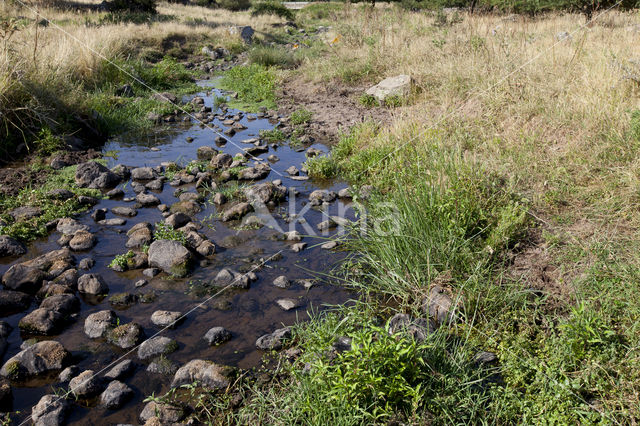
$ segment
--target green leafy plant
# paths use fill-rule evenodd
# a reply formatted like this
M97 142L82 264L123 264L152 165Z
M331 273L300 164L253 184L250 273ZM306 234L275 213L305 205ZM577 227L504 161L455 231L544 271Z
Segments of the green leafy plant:
M250 110L256 110L260 106L271 108L275 108L275 91L276 77L273 71L264 66L256 64L252 64L247 66L237 66L224 73L220 83L221 88L237 92L241 101L245 103Z
M159 222L155 224L154 237L155 240L168 240L177 241L184 245L186 242L186 236L183 232L179 230L175 230L169 225L163 222Z
M127 270L129 265L129 261L135 257L135 253L130 250L126 253L118 255L107 265L111 268L123 270Z

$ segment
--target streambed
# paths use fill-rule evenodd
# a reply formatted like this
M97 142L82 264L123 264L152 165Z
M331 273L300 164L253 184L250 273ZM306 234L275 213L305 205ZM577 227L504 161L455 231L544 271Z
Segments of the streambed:
M136 201L135 185L129 180L117 186L124 191L123 196L112 199L102 199L95 207L76 218L79 224L86 225L98 241L90 250L72 252L77 266L83 258L92 258L96 264L88 270L78 270L79 274L100 274L109 288L107 297L97 297L76 293L80 301L80 310L58 335L42 336L22 333L17 324L24 316L38 307L40 300L34 297L28 310L1 318L11 326L3 363L18 353L28 339L58 341L72 354L72 364L81 372L87 370L99 371L121 358L134 360L135 371L121 381L133 390L134 396L120 408L112 410L101 407L97 398L72 402L67 418L70 424L139 424L145 396L167 392L174 374L150 373L146 368L152 360L140 360L134 352L123 357L128 351L115 346L103 338L91 339L84 333L84 324L88 314L113 309L122 324L134 322L140 325L148 338L162 329L149 320L153 313L160 310L186 313L221 289L208 285L223 267L244 273L254 271L257 277L247 289L229 289L189 314L178 326L160 333L176 341L179 349L163 357L176 368L194 359L203 359L240 368L251 368L260 365L264 352L256 348L256 338L307 317L307 312L327 305L343 303L353 296L343 288L329 284L325 277L346 255L338 249L328 250L320 247L342 229L334 226L326 232L318 232L318 225L333 214L353 221L354 213L348 196L310 209L309 195L319 189L337 192L348 186L339 180L319 182L301 177L291 177L286 170L293 166L301 169L309 149L327 152L327 147L314 143L294 147L285 142L267 144L269 151L255 155L248 163L259 162L271 166L268 176L258 181L245 181L243 185L280 180L287 189L287 198L268 208L269 226L245 226L239 220L223 222L218 215L234 202L216 205L208 200L199 203L202 211L192 216L199 233L215 244L216 254L199 258L188 276L179 279L163 272L151 278L142 274L143 268L117 272L108 267L115 256L126 253L127 231L138 223L147 222L153 225L162 222L167 215L154 206L136 208L137 216L124 218L127 224L116 226L101 225L91 218L91 211L107 208L106 218L122 218L111 211L115 207L133 207ZM107 158L109 169L120 164L130 167L155 167L172 162L185 165L196 159L198 148L207 146L234 156L252 145L243 142L277 126L280 122L275 114L246 114L229 108L224 115L214 104L214 99L223 94L203 81L203 92L197 94L217 117L209 124L221 129L218 134L192 120L171 124L167 132L150 134L145 137L118 137L104 145L104 152L117 152L117 158ZM32 407L55 388L64 387L56 371L26 381L12 382L13 410L12 418L16 424L30 417ZM60 233L54 230L48 237L30 244L26 256L5 261L0 266L3 274L13 265L61 248L59 243ZM147 190L169 207L177 202L181 192L197 192L195 183L172 187L167 180L160 190ZM212 346L202 339L207 331L216 325L231 331L232 339L220 345ZM214 142L228 127L222 123L237 116L240 125L234 136L223 135L228 141L224 144ZM110 295L128 293L138 296L138 301L125 305L110 304ZM276 302L283 297L295 301L298 307L285 311ZM274 278L285 275L292 284L288 289L273 285ZM286 241L282 233L297 230L304 238L300 241ZM294 244L308 243L302 251L294 252ZM143 279L148 282L136 288L135 283Z

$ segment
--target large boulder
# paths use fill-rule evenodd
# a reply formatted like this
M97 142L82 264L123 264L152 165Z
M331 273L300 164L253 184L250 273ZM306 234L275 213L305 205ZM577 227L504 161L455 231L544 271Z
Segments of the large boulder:
M43 309L55 311L67 316L77 312L80 310L80 301L75 295L71 294L60 294L58 295L52 295L44 299L40 305L40 308Z
M271 170L270 166L266 164L258 164L258 165L240 170L238 174L238 180L257 180L266 178L270 174Z
M250 282L250 277L246 274L242 274L236 271L226 268L224 268L218 272L211 283L218 287L230 287L246 289L249 288Z
M78 165L75 177L76 184L81 187L100 189L108 188L116 186L120 181L120 177L104 166L96 162L91 161Z
M387 97L396 96L404 98L410 94L412 82L410 75L398 75L398 76L386 78L376 85L370 88L366 92L367 95L373 96L383 103Z
M178 369L171 384L172 387L177 387L186 384L190 384L196 382L205 387L212 389L224 389L230 385L229 378L233 372L232 368L216 364L212 362L199 359L196 359L189 362L182 367Z
M41 341L30 346L20 352L8 360L0 370L0 376L7 377L13 379L22 379L35 376L64 368L71 358L71 354L59 343L55 341Z
M156 267L161 269L165 272L180 277L185 277L188 273L192 257L191 252L180 243L172 240L157 240L150 245L148 252L148 259L150 267Z
M19 256L25 254L27 251L25 245L6 235L2 235L0 238L0 257L15 256Z

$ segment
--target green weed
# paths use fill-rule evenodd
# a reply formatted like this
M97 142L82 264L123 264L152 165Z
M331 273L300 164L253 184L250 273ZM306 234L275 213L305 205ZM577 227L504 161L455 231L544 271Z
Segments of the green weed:
M159 222L155 224L154 235L154 240L170 240L179 242L184 245L186 242L186 236L183 232L179 230L175 230L169 225L163 222Z
M247 66L238 66L233 68L225 73L220 82L221 88L237 92L239 96L239 102L242 102L242 106L251 111L255 111L261 106L272 108L276 107L275 100L275 91L276 77L273 71L261 65L255 64ZM231 102L232 106L235 103Z
M291 113L290 117L290 121L292 125L300 125L308 123L311 119L313 115L312 112L304 108L301 108Z

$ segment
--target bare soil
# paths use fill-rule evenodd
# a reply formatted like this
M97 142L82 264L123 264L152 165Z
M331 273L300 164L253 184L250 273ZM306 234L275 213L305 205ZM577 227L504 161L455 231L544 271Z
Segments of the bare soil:
M279 114L286 115L302 107L314 113L310 125L311 133L323 143L332 144L336 142L341 132L347 131L353 126L366 121L371 121L381 124L389 124L391 116L391 110L383 108L366 108L358 103L358 98L367 89L363 87L349 87L335 83L324 85L306 82L299 78L294 79L283 82L278 94Z

